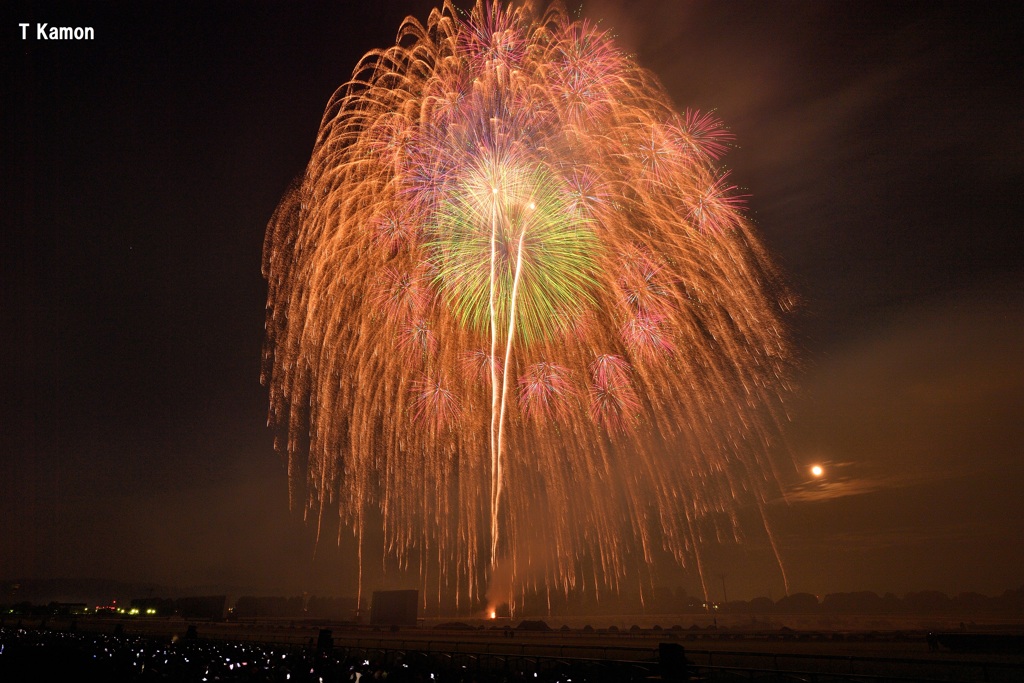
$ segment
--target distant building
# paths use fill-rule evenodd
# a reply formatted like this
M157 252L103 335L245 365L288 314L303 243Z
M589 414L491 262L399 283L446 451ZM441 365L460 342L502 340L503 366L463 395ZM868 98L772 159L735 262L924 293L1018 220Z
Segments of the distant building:
M324 597L310 596L306 604L306 615L311 618L351 621L356 620L356 599L352 597Z
M372 598L370 623L374 625L405 626L417 626L418 614L418 590L394 590L392 591L373 591Z
M225 617L227 600L225 595L216 595L212 596L181 597L176 602L176 606L182 617L189 619L200 619L221 620Z

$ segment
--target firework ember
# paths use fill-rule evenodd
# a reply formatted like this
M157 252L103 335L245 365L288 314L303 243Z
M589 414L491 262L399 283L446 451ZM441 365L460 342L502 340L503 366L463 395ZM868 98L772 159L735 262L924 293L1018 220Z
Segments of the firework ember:
M306 173L280 203L267 229L263 270L269 284L264 382L270 387L270 422L281 431L295 501L315 520L334 512L362 543L369 519L381 520L385 553L456 593L466 608L481 608L495 573L509 574L505 601L513 611L528 588L617 590L663 552L700 571L704 539L740 535L739 508L763 505L776 490L773 443L790 354L783 323L785 294L719 163L732 138L713 115L676 110L657 80L616 47L610 35L554 6L545 10L480 3L464 14L447 3L422 23L408 17L393 48L370 52L328 104Z

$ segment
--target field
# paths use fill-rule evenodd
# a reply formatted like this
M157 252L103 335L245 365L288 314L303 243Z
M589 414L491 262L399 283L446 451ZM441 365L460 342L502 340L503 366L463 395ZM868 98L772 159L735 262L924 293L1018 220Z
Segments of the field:
M626 667L633 671L655 671L666 647L681 646L691 670L705 680L757 679L761 680L928 681L1024 681L1024 627L1019 623L1000 623L979 617L964 623L943 619L854 615L841 618L800 615L772 615L771 620L723 618L695 621L689 616L655 622L643 617L538 621L479 620L421 623L415 627L376 627L346 623L293 620L231 621L187 621L176 618L147 618L125 619L90 617L23 623L21 627L145 637L170 642L191 639L208 642L247 643L312 650L324 647L325 637L332 650L348 657L401 658L413 655L450 667L543 672L546 667ZM959 644L949 637L977 637ZM993 639L999 634L1016 639L999 641Z

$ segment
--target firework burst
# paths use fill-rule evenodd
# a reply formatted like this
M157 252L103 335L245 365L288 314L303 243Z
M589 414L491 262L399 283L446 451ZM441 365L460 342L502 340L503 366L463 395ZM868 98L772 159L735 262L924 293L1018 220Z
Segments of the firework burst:
M281 430L295 502L317 518L334 509L362 543L369 510L383 521L385 551L403 563L414 555L424 581L430 576L476 607L499 564L510 573L507 601L514 608L529 586L617 590L626 576L651 564L656 549L700 570L702 543L734 528L739 506L762 506L775 487L772 443L790 356L782 319L785 299L770 260L740 210L740 199L718 164L732 138L712 114L676 110L655 78L618 49L610 36L554 5L544 10L479 3L467 14L446 3L423 23L407 18L393 47L368 53L328 104L306 173L282 201L267 227L263 269L269 285L264 381L270 388L270 423Z

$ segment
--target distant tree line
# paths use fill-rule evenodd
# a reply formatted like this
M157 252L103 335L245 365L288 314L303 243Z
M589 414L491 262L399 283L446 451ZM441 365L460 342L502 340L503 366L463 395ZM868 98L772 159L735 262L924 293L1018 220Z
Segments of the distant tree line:
M805 592L798 592L773 600L767 597L706 604L703 599L689 595L684 588L658 588L641 603L639 594L610 594L596 597L581 592L552 596L550 602L545 594L527 594L520 614L574 615L643 613L650 614L739 614L756 616L775 614L926 614L959 615L985 614L1024 617L1024 586L993 596L968 591L952 597L940 591L908 592L901 597L891 593L880 595L871 591L830 593L821 597ZM173 598L148 597L130 600L130 611L139 616L178 616L188 619L220 619L301 618L346 621L357 618L356 599L349 597L291 596L240 596L231 607L225 595ZM50 602L43 604L23 600L0 605L0 618L15 616L72 616L93 612L85 603ZM421 609L421 616L434 616L437 607Z
M165 598L144 598L131 600L131 610L135 615L170 616L175 615L187 619L201 619L220 620L226 616L227 597L223 595L214 596L193 596L169 599Z
M125 617L163 617L176 616L186 619L199 619L220 620L226 618L252 619L257 618L297 618L351 620L355 618L356 598L345 598L309 596L303 597L269 597L241 596L229 610L226 595L212 596L195 596L175 598L152 597L132 599L129 606L117 609L102 607L98 609L83 603L50 602L45 604L35 604L29 601L0 605L0 617L61 617L91 614Z
M270 597L242 596L236 602L232 612L232 617L240 619L257 618L303 618L346 620L354 620L356 613L356 598L321 597L317 596L299 597Z
M995 613L1024 614L1024 586L1015 590L1008 590L999 596L987 596L973 592L967 592L951 597L943 592L935 591L908 592L901 597L889 592L881 596L872 591L830 593L821 597L805 592L794 593L775 600L765 597L722 603L713 603L711 608L723 613L768 614L775 613L786 614L809 613L840 614L946 614ZM703 601L689 599L685 611L707 611ZM660 601L655 602L656 609L664 609Z
M86 603L50 602L43 605L25 601L0 606L0 617L12 616L25 617L58 617L90 615L122 617L129 616L179 616L186 619L201 619L218 620L223 619L226 613L226 595L171 598L151 597L131 600L129 607L104 606L94 607Z
M901 597L889 592L883 595L870 591L830 593L820 597L806 592L792 593L776 600L766 597L734 601L705 603L703 598L689 595L684 588L658 588L641 600L639 594L605 595L598 600L583 594L560 595L549 603L543 595L533 596L527 595L524 613L546 613L550 603L550 614L557 615L642 612L648 614L694 614L710 612L753 615L782 614L989 614L1024 615L1024 586L1018 589L1008 590L997 596L988 596L973 592L964 592L952 597L940 591L908 592Z

